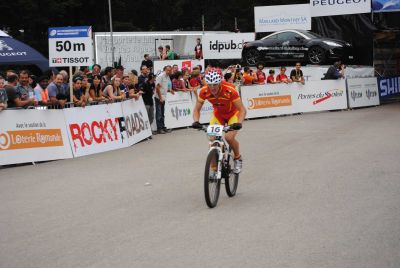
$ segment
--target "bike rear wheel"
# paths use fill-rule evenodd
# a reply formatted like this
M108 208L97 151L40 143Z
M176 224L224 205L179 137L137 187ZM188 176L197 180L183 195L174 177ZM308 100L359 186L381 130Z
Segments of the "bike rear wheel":
M229 197L231 197L235 196L237 190L239 177L239 174L235 174L233 171L234 164L234 160L233 156L231 152L229 152L228 157L228 163L226 172L227 176L225 179L225 186L226 192Z
M221 181L218 177L218 149L212 149L209 153L207 157L205 168L204 181L204 187L205 199L208 207L213 208L217 205L218 200L220 191L220 185Z

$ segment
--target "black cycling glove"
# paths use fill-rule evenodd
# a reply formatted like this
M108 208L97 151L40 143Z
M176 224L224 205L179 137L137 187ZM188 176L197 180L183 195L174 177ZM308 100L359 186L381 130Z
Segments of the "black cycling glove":
M229 127L233 130L240 130L242 127L242 123L235 123L233 124Z

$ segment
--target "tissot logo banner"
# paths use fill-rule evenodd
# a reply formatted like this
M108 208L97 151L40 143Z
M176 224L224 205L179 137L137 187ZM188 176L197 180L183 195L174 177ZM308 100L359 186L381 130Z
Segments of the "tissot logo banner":
M350 14L367 13L371 12L371 0L310 0L310 4L311 14L312 17L326 16L339 15Z
M90 106L84 108L76 107L77 108L64 109L64 113L70 142L73 154L75 157L97 153L122 148L128 146L127 134L125 130L125 120L122 111L121 103L112 103L114 104Z
M53 67L68 66L87 66L93 64L93 51L92 30L91 26L79 26L77 27L62 27L50 28L48 29L49 47L49 65Z
M358 107L371 106L379 105L380 104L378 88L377 78L361 78L357 79L347 79L347 85L349 105L350 108Z
M400 76L395 76L391 77L379 77L378 80L378 86L380 94L381 99L384 99L389 98L395 96L399 96L400 94Z
M182 92L177 92L173 94L168 93L165 104L165 124L167 128L176 128L190 126L193 121L193 117L192 113L193 109L193 104L192 97L190 93Z
M372 0L372 4L371 2L373 12L389 12L400 11L400 0Z
M68 140L63 113L61 110L33 110L17 111L7 110L0 113L0 165L28 162L44 161L49 160L71 158L72 156Z
M310 6L307 4L302 4L300 5L290 5L268 6L256 7L254 8L255 18L255 32L270 32L288 29L294 29L311 30L311 23Z
M231 33L229 34L205 34L203 38L203 54L205 59L240 59L244 43L250 41L255 41L255 33Z

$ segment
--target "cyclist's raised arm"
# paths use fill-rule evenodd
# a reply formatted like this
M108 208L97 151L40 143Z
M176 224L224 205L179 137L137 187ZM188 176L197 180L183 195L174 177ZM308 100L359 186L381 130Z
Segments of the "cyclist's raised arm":
M198 99L196 102L196 104L193 111L193 118L194 122L198 122L200 118L200 112L203 105L204 101L202 103L202 101Z
M240 98L236 100L233 103L238 110L239 111L238 118L238 122L241 123L244 121L246 114L247 111L246 110L245 106L243 104L241 99Z

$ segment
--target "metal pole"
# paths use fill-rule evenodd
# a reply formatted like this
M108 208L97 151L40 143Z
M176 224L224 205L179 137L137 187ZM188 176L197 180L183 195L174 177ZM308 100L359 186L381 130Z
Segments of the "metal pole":
M203 14L202 17L202 29L204 35L205 29L205 19Z
M109 13L110 29L111 45L112 61L112 66L114 66L114 48L113 33L112 16L111 4L111 0L108 0L109 9Z
M69 80L70 96L70 102L73 103L73 75L72 66L69 66Z
M238 30L237 21L237 17L235 17L234 20L234 29L236 33L237 28Z

